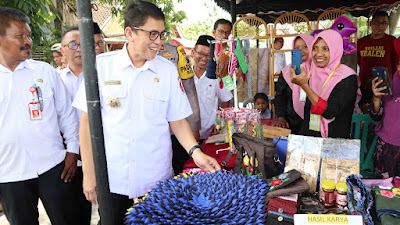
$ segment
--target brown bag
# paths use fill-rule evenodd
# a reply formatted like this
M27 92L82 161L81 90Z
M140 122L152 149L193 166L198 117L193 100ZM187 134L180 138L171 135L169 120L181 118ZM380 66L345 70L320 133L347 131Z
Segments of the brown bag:
M238 150L235 163L234 172L237 173L247 175L255 175L261 178L265 179L273 177L279 174L279 169L281 162L278 155L276 151L276 142L275 144L270 140L265 140L253 137L252 136L240 133L234 133L232 136L233 142L237 150Z

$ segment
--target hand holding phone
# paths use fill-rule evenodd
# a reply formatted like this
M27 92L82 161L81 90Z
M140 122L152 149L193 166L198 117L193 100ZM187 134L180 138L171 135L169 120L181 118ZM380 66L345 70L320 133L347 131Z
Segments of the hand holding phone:
M291 50L292 59L292 63L291 64L293 69L296 66L295 72L297 76L298 75L301 73L300 65L302 64L302 51L300 50Z

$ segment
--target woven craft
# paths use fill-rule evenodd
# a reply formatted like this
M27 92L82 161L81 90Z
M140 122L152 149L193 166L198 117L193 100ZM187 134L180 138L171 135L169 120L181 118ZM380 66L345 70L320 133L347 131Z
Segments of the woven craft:
M266 201L265 197L269 188L266 182L261 179L220 171L215 173L200 173L186 177L182 176L175 179L170 179L160 183L155 187L143 201L135 205L129 211L126 218L126 224L265 224L266 218Z

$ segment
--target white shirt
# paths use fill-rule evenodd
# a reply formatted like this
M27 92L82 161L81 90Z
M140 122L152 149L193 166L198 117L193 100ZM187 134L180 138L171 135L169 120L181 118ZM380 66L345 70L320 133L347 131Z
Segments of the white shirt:
M173 173L172 164L172 153L171 140L168 122L184 119L192 113L187 97L180 87L177 69L172 63L160 56L156 56L155 59L147 61L141 68L135 68L130 60L125 43L124 49L97 55L97 67L102 119L110 189L114 193L128 196L132 198L142 196L149 192L157 183L172 177ZM82 83L72 105L87 113L87 108L84 85ZM121 105L117 108L112 108L108 101L112 98L118 98Z
M222 102L226 102L232 99L233 97L232 93L226 90L225 85L221 90L217 79L211 79L205 76L206 72L199 78L196 76L194 76L194 80L197 92L200 109L201 125L200 135L200 139L206 139L210 134L210 130L215 121L216 115L216 111L218 108L218 97Z
M66 153L60 133L61 131L66 139L67 151L73 153L79 154L78 129L79 129L76 117L75 112L71 106L71 101L67 91L59 75L53 67L46 63L32 60L26 60L17 66L14 72L0 64L0 157L0 183L20 181L36 178L41 174L49 170L64 160ZM35 85L41 88L44 106L42 113L42 120L30 120L30 116L28 104L32 102L34 97L29 89Z
M82 73L77 77L70 69L69 64L67 67L61 70L60 70L59 74L65 85L71 98L71 102L72 102L80 86L84 79L83 73ZM81 114L81 110L74 108L76 110L76 114L78 117L78 121L80 121Z
M286 66L286 62L285 53L283 52L278 52L274 53L274 73L276 73L281 72L284 67Z

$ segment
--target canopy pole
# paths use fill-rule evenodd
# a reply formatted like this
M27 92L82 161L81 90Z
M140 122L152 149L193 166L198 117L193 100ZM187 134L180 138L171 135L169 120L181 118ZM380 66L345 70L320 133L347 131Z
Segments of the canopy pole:
M237 17L236 12L236 0L231 0L230 2L231 4L231 8L230 6L231 10L231 21L233 25L236 21L236 15Z
M113 216L110 191L108 178L107 165L105 154L104 139L100 106L100 101L96 66L96 59L94 41L94 33L91 9L91 4L90 0L77 0L78 20L79 24L80 42L82 57L84 77L88 110L89 122L91 141L95 171L97 188L98 193L97 198L99 206L101 222L102 225L113 225Z

